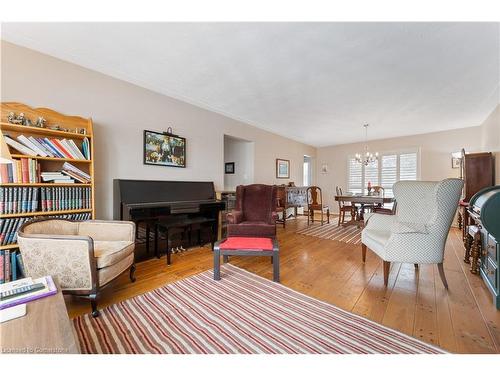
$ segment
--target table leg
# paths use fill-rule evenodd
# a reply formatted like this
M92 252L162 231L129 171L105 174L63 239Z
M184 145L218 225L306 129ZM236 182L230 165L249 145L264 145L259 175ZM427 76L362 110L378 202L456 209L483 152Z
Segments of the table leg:
M280 282L280 278L279 255L279 251L273 251L273 257L272 255L273 265L273 281L278 282Z
M220 252L219 248L216 248L214 251L214 280L220 280Z
M478 274L479 270L479 261L481 249L481 237L480 232L477 232L474 236L473 242L471 250L471 258L472 256L471 267L470 272L474 274Z

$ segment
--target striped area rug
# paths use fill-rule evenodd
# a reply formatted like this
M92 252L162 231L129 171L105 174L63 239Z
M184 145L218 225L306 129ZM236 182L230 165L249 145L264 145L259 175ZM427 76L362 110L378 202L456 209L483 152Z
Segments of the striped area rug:
M102 310L99 318L93 318L88 314L73 320L83 353L407 353L443 353L442 350L321 301L306 296L281 285L260 277L234 266L227 264L222 266L222 281L214 281L212 271L207 271L111 306Z
M317 237L325 239L335 240L347 243L356 244L361 244L361 234L362 228L358 228L354 225L344 226L338 226L337 223L324 224L322 227L321 224L314 223L307 227L297 231L297 233L305 235Z

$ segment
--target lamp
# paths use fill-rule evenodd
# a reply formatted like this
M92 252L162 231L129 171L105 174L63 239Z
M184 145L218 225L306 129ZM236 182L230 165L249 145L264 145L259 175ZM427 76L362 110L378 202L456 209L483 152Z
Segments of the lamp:
M13 163L13 160L11 155L7 144L5 141L4 136L1 130L0 131L0 163L3 164L9 164Z

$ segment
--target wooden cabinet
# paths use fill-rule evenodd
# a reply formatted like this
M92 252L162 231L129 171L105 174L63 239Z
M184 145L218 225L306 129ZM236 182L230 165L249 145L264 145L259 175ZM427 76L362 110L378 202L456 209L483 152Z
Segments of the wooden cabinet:
M494 186L494 162L492 152L474 153L465 154L465 150L462 150L462 174L464 181L464 186L462 199L466 202L468 202L472 196L485 187Z

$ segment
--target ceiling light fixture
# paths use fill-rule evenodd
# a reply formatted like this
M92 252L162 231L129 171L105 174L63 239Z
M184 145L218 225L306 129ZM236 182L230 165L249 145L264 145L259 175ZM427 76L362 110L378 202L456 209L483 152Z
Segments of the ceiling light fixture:
M355 155L356 161L366 166L373 163L378 160L379 155L377 151L375 154L370 153L369 150L367 142L367 137L369 124L364 124L366 125L363 125L365 129L365 139L364 154L359 153Z

